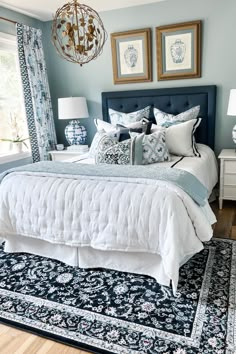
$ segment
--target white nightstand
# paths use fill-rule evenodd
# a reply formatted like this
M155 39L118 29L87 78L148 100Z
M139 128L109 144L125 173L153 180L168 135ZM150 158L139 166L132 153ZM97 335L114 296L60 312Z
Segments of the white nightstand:
M60 151L56 150L50 151L51 160L54 161L65 161L74 157L77 157L84 154L90 150L87 147L87 151L79 152L81 151L74 151L64 150Z
M219 203L219 209L222 209L223 204L223 200L236 200L236 153L234 149L223 149L220 154L219 156L220 162L220 182Z

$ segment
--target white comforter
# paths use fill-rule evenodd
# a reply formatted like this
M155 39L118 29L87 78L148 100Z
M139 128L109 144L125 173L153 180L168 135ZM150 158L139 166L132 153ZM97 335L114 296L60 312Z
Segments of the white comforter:
M203 248L202 242L210 239L212 235L211 223L215 222L215 218L208 205L202 209L181 189L172 184L161 181L143 180L129 180L125 178L92 178L77 176L61 176L50 174L33 174L21 172L14 172L5 177L1 183L0 194L0 236L5 239L12 236L25 236L40 239L52 243L83 247L88 246L98 250L107 250L153 253L161 256L165 273L171 279L174 290L177 288L179 267L193 255Z

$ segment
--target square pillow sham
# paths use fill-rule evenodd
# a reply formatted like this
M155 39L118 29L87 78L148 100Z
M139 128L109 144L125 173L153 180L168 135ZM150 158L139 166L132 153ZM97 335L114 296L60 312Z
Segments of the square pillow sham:
M160 162L166 162L171 160L169 152L166 143L165 130L159 130L152 134L148 135L144 135L142 143L143 147L143 155L142 164L147 165L145 164L150 164Z
M152 132L165 130L166 144L168 149L171 154L179 156L192 157L201 157L196 145L195 141L194 134L197 128L201 122L201 118L196 118L198 119L194 119L175 125L173 125L167 128L161 128L163 127L153 125Z
M109 115L112 126L113 125L119 124L126 125L137 122L143 119L144 118L148 119L150 115L151 106L148 106L144 108L135 112L127 113L116 111L110 108L109 111Z
M154 108L154 115L156 122L157 125L160 126L167 128L173 125L174 125L197 118L200 111L200 105L199 105L192 108L177 115L166 113L162 111L157 108Z

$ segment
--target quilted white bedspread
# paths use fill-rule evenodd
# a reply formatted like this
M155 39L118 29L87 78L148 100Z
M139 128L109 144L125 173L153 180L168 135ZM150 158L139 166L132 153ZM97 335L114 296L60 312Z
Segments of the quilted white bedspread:
M161 256L165 273L172 280L172 284L175 290L178 282L178 268L193 255L203 248L202 242L210 239L212 235L211 223L216 221L207 203L206 207L199 207L182 189L168 182L148 180L127 180L127 178L98 178L64 175L60 178L53 174L14 172L5 177L1 183L0 194L0 236L5 239L12 235L30 237L48 241L52 243L74 246L89 246L98 250L109 250L153 253Z

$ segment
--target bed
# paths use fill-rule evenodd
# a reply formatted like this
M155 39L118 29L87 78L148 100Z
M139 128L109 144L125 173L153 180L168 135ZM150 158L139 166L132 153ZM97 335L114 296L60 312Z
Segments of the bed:
M18 170L6 175L0 185L0 235L5 241L5 252L27 252L55 258L74 266L94 268L101 267L153 276L160 284L168 286L172 282L173 291L177 290L179 267L203 248L203 243L212 237L212 225L216 220L207 201L202 204L187 193L183 188L164 179L155 181L148 174L155 175L155 165L146 169L144 174L138 167L131 166L110 175L105 167L105 175L99 175L101 167L92 165L87 170L85 166L94 162L86 155L78 161L58 163L56 174L51 165L44 171L40 170L34 172ZM216 86L197 87L111 92L102 93L103 120L109 122L108 108L130 113L147 105L157 106L165 112L176 114L197 105L201 107L200 114L203 119L195 137L201 152L201 158L188 158L173 157L172 161L165 163L165 170L168 175L182 171L195 175L194 186L201 182L207 191L207 199L217 181L217 168L213 151L214 143ZM92 175L96 167L96 176ZM194 191L199 192L200 185ZM99 218L92 215L99 214Z

